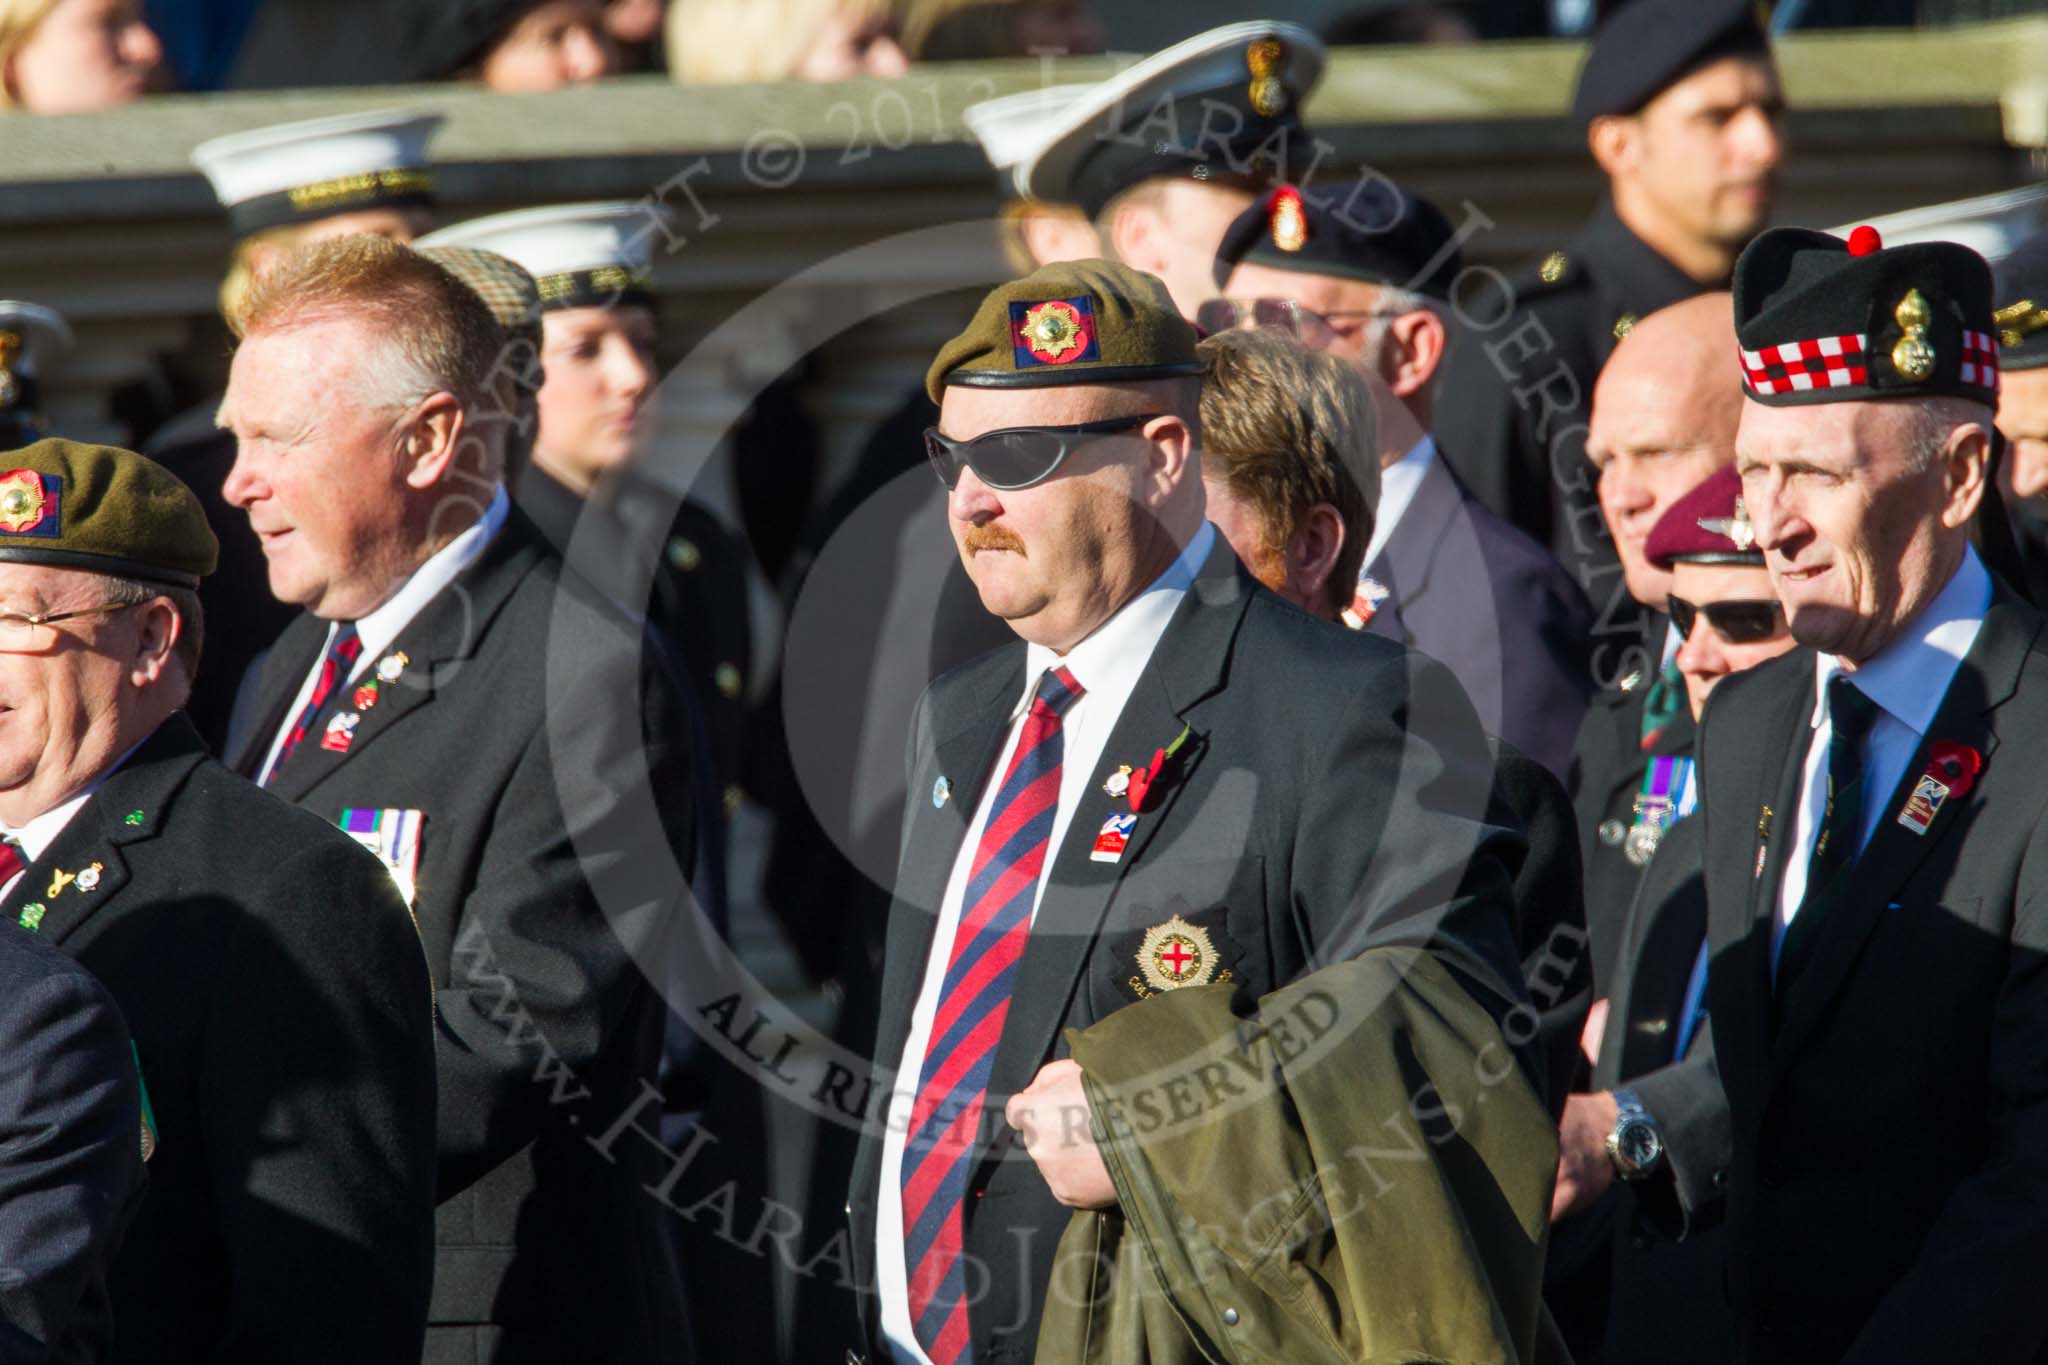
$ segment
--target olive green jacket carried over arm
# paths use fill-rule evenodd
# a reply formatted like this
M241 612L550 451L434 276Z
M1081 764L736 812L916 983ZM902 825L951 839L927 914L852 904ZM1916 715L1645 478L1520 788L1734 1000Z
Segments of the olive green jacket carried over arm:
M1554 1127L1490 1016L1435 957L1391 947L1321 969L1261 999L1250 1018L1234 1013L1229 985L1181 989L1150 997L1068 1037L1093 1109L1098 1142L1118 1193L1119 1209L1077 1213L1061 1241L1038 1340L1039 1365L1217 1362L1534 1362L1548 1327L1540 1302L1541 1273L1558 1148Z

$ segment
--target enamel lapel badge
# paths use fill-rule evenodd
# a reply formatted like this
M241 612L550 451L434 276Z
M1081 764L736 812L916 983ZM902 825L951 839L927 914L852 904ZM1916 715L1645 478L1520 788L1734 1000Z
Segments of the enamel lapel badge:
M1981 754L1971 747L1947 741L1938 741L1930 747L1929 760L1897 818L1897 823L1917 835L1925 836L1946 800L1964 796L1971 788L1983 762Z
M1135 813L1111 815L1104 821L1090 854L1091 861L1115 863L1121 860L1138 819Z
M320 741L322 749L345 754L352 745L354 732L360 720L358 712L338 712L329 719Z

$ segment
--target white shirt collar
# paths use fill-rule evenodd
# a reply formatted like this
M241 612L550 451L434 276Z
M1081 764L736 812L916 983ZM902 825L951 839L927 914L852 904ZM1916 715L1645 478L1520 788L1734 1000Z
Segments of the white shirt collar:
M1878 653L1852 672L1857 689L1916 734L1925 734L1961 662L1973 645L1992 599L1992 582L1974 548L1966 546L1963 560L1947 584L1908 626ZM1816 699L1811 723L1818 726L1824 718L1827 682L1843 669L1839 656L1820 655L1816 662Z
M351 678L374 664L425 606L474 562L507 519L510 501L502 483L495 488L490 502L480 518L422 564L391 598L355 623L362 649Z
M1368 565L1375 561L1417 493L1423 479L1437 456L1432 435L1425 433L1401 458L1381 471L1379 500L1375 510L1374 523L1361 566Z
M149 736L145 735L98 775L78 793L30 820L18 830L3 830L20 845L25 862L30 863L37 861L105 781L126 762Z
M1134 677L1148 659L1184 595L1206 562L1218 533L1206 520L1173 562L1157 579L1062 657L1048 647L1033 643L1027 644L1025 689L1012 713L1013 717L1028 705L1045 670L1064 665L1086 691L1105 692L1109 675L1128 670Z

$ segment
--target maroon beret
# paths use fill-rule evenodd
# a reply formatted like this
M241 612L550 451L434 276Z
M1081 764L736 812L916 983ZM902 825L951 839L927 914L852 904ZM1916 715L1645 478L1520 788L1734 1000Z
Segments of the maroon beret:
M1741 482L1732 465L1725 465L1667 508L1649 534L1646 545L1646 556L1656 567L1667 568L1675 561L1759 565L1765 563L1743 503Z

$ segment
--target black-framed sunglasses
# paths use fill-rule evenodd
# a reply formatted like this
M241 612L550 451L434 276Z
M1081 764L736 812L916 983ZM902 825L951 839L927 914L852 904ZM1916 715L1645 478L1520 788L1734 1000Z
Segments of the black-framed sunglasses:
M1697 618L1704 616L1711 628L1727 643L1737 645L1761 643L1777 637L1786 626L1782 604L1775 599L1755 600L1730 600L1697 605L1674 595L1667 598L1669 615L1682 638L1689 638Z
M1013 491L1034 485L1050 477L1073 452L1093 438L1130 431L1164 414L1151 413L1062 426L1017 427L988 432L969 440L955 440L930 427L925 432L926 453L943 486L950 491L956 486L962 467L971 468L982 483L994 490Z

